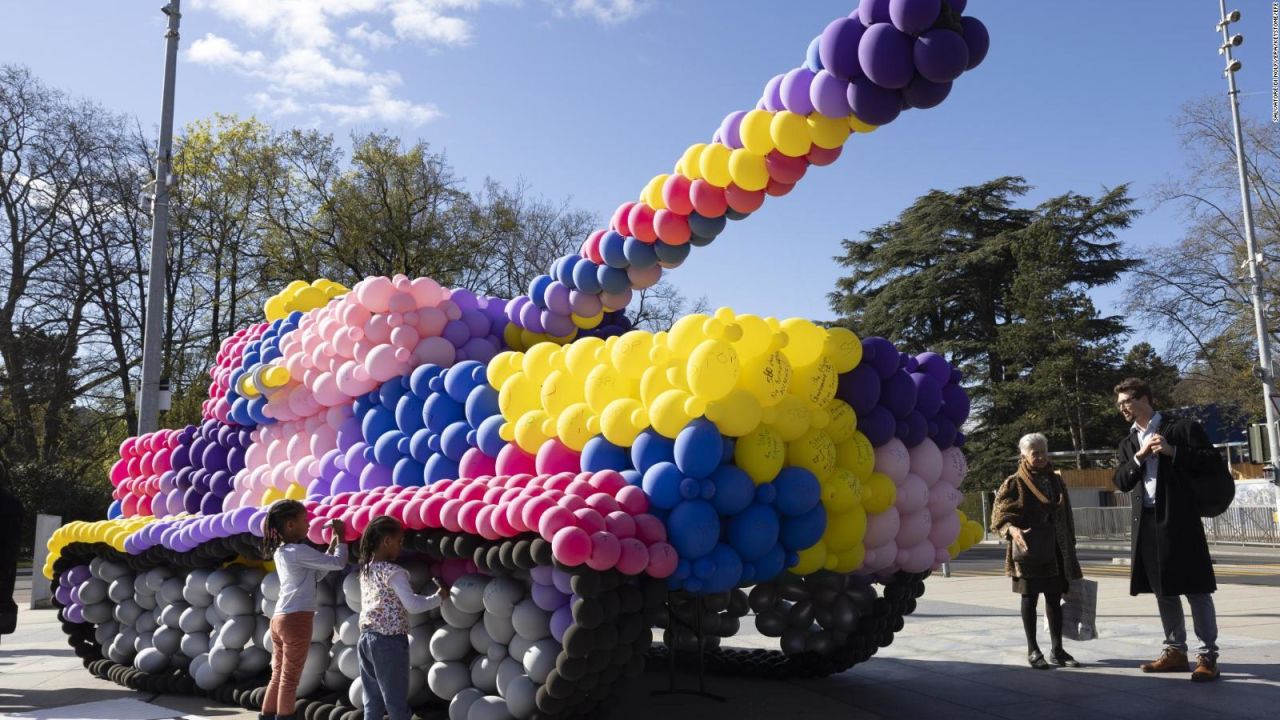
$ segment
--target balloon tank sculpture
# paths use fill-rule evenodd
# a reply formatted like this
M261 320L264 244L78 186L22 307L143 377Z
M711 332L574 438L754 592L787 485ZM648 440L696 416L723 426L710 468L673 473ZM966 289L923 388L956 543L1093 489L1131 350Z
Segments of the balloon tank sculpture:
M57 531L46 567L69 641L92 673L140 690L205 694L252 708L260 704L271 657L267 625L280 585L259 543L266 506L281 497L302 500L310 513L310 541L329 542L328 520L342 517L352 542L374 516L393 515L408 529L403 560L417 589L436 583L448 593L442 609L413 618L411 702L458 719L564 717L587 713L608 699L623 678L669 661L671 650L700 649L711 672L777 677L836 673L868 658L902 629L931 569L975 543L982 530L958 511L968 401L957 372L939 354L903 355L889 341L808 322L720 311L683 317L664 333L632 330L623 312L633 296L771 199L787 195L810 169L834 163L851 134L866 135L907 109L941 104L961 74L982 62L989 44L984 25L964 13L966 0L864 0L855 13L832 21L811 43L801 66L770 79L754 109L729 113L708 143L697 143L586 239L579 254L560 258L518 298L500 299L442 287L429 278L368 277L349 289L331 281L295 282L265 304L266 320L225 339L217 356L201 424L127 439L111 474L115 499L104 522L74 522ZM358 573L324 579L299 705L306 718L358 717L362 690L356 661ZM749 615L760 633L779 640L779 650L720 648Z

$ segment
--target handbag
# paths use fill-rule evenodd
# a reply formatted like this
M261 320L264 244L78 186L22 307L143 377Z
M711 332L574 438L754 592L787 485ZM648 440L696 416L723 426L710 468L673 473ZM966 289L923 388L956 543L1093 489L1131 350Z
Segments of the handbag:
M1098 583L1093 580L1081 578L1070 581L1069 590L1063 600L1062 610L1063 622L1063 634L1070 639L1081 641L1091 640L1097 638L1096 611Z
M1025 550L1011 540L1012 554L1013 561L1021 564L1032 565L1046 565L1056 563L1056 534L1053 527L1050 523L1030 530L1024 530L1022 536L1026 546Z

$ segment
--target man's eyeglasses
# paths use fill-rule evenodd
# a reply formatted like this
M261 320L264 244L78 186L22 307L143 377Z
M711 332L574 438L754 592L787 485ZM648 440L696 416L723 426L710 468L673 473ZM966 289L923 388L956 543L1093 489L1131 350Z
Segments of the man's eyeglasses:
M1119 409L1123 409L1132 406L1136 399L1131 397L1129 398L1122 398L1117 401L1116 406Z

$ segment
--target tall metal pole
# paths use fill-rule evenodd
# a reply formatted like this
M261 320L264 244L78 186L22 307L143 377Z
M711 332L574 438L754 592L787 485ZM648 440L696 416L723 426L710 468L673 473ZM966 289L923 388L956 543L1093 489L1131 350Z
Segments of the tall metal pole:
M1251 199L1248 183L1235 75L1240 66L1232 56L1232 48L1242 40L1237 37L1234 41L1229 32L1229 25L1240 17L1236 10L1229 19L1224 0L1220 0L1221 20L1219 26L1223 40L1222 50L1226 60L1225 73L1228 83L1241 196L1250 281L1250 292L1254 314L1260 369L1259 375L1263 386L1264 402L1272 479L1280 478L1276 473L1280 460L1280 430L1277 426L1277 414L1270 342L1263 295L1263 282L1262 255L1259 251L1255 235Z
M172 132L176 67L179 37L180 0L171 0L162 10L168 17L161 121L156 166L156 176L152 206L153 223L151 239L147 305L145 315L141 385L138 400L138 434L153 432L158 428L160 383L163 358L162 344L164 328L168 226L169 182L171 171Z

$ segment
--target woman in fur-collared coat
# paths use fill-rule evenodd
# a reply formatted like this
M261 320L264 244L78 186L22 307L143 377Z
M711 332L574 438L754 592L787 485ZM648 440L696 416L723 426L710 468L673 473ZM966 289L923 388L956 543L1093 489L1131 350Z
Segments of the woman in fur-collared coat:
M998 536L1007 539L1005 571L1013 580L1013 591L1022 596L1021 614L1028 645L1028 662L1033 668L1046 669L1050 667L1036 641L1037 604L1039 596L1044 595L1052 645L1049 661L1058 666L1075 667L1080 665L1062 648L1062 597L1067 591L1070 580L1083 577L1075 551L1076 541L1070 501L1064 482L1054 471L1048 459L1047 440L1041 433L1025 435L1019 442L1020 456L1019 471L1005 480L996 495L990 526Z

